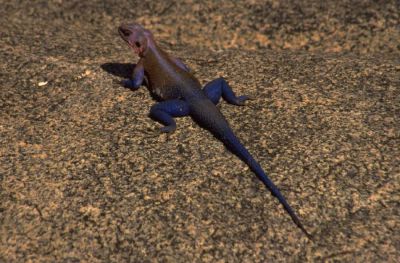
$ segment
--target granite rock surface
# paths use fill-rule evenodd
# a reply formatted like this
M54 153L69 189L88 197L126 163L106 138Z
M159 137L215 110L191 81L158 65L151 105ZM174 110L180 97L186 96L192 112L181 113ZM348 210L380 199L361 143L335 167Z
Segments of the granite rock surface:
M337 4L320 1L212 1L53 1L1 1L0 77L0 262L352 262L395 262L400 260L400 89L399 6L398 1L341 1ZM129 76L136 59L119 37L115 28L124 21L136 21L151 29L163 47L186 62L203 84L219 76L225 77L237 94L247 94L255 98L242 108L221 103L220 108L239 137L281 190L314 237L312 242L295 226L278 202L249 170L218 141L187 118L177 119L178 130L172 135L159 134L159 125L147 116L154 101L144 88L134 92L119 85L119 81Z

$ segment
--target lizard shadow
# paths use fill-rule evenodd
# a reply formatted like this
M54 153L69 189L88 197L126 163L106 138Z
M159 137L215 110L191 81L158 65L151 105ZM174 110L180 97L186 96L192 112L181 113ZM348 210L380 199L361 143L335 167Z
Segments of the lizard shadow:
M112 75L126 79L127 79L131 78L134 69L136 65L137 64L129 63L105 63L100 66L104 71L105 71Z

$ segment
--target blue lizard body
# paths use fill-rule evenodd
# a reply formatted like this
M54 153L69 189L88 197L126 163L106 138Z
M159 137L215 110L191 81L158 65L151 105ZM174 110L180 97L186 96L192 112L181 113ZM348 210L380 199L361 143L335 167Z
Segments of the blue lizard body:
M134 70L133 78L124 82L125 86L136 89L146 80L149 91L161 100L150 108L150 117L165 125L161 128L161 132L172 132L177 128L173 117L191 116L194 121L204 128L208 130L217 138L233 153L249 166L249 167L279 201L297 226L310 238L312 237L305 229L289 204L276 186L268 177L261 167L235 135L224 117L216 106L221 97L230 104L242 106L249 96L236 96L226 81L221 77L210 82L202 89L201 84L191 73L189 68L180 60L171 56L158 47L149 31L137 24L120 25L118 29L120 35L140 58Z

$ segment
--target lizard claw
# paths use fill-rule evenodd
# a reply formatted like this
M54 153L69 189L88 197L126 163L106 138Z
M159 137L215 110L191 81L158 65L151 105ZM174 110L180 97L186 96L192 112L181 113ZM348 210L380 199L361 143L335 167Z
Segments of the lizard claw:
M121 85L126 88L132 89L133 90L137 90L140 86L141 85L137 86L135 85L134 81L130 79L128 79L120 81L120 85Z
M243 95L236 98L236 105L242 106L245 105L245 101L250 99L251 101L251 98L250 97L246 95Z
M163 133L173 133L176 129L176 125L167 125L169 126L165 126L161 128L160 127L160 131Z

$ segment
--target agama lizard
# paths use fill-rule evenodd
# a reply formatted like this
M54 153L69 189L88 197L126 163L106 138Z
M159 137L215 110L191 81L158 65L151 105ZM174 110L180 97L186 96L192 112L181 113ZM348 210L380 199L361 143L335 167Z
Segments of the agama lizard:
M133 72L133 78L125 81L124 85L134 90L139 88L146 80L149 91L161 101L151 107L149 117L165 125L160 131L169 133L175 131L176 125L173 117L191 116L194 121L209 131L227 147L233 153L243 161L252 170L279 201L297 226L310 238L310 234L306 231L293 210L279 190L235 135L224 117L216 106L221 97L229 103L235 105L243 105L249 96L236 96L226 81L222 77L209 82L202 90L200 82L193 75L188 67L179 59L169 55L156 44L150 31L137 24L123 24L118 29L119 34L139 57Z

